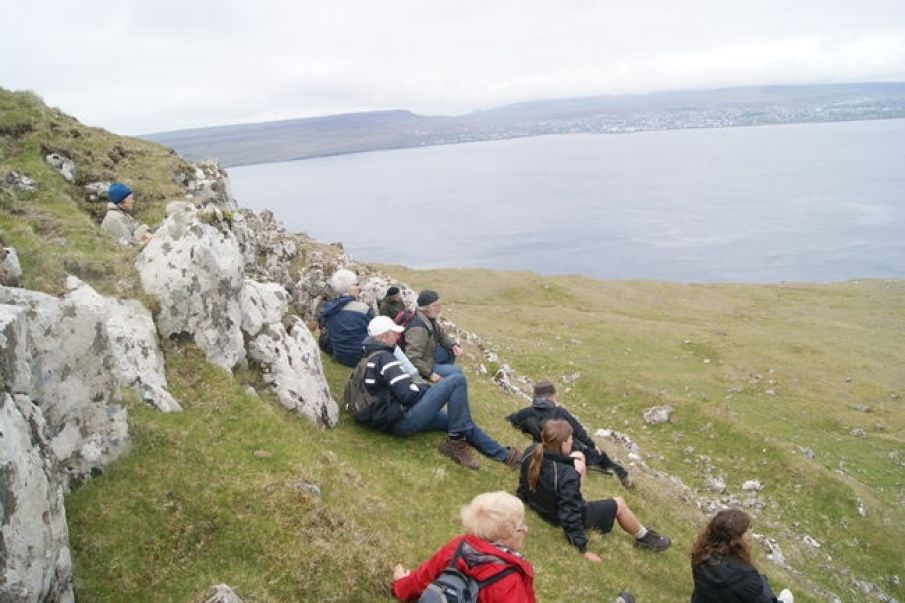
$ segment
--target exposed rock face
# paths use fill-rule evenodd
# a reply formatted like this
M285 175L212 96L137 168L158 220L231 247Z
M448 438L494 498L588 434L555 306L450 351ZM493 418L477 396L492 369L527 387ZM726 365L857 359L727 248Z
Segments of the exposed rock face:
M234 211L238 209L238 204L232 195L227 174L215 160L204 160L193 164L194 172L188 175L183 175L183 181L189 193L190 198L195 198L199 203L212 202L219 210Z
M261 366L265 381L273 386L281 402L286 408L300 413L318 424L330 427L337 423L339 412L338 406L331 396L324 377L317 343L302 320L295 317L288 331L279 323L268 324L249 344L249 355Z
M18 603L50 601L68 603L73 601L71 578L71 561L65 512L63 504L63 490L42 434L46 431L41 410L26 397L2 392L0 396L0 537L0 601Z
M155 297L160 304L157 326L162 336L170 336L186 333L192 336L211 362L229 370L245 359L239 299L244 280L242 268L243 260L237 240L224 221L221 211L210 205L197 209L187 202L168 205L169 214L139 257L136 263L144 290Z
M294 281L289 272L289 265L298 254L298 235L289 235L279 223L275 221L271 212L264 210L259 216L250 210L238 210L233 219L232 229L236 236L242 251L246 275L261 281L273 281L285 287L294 286Z
M0 285L18 287L21 283L22 271L17 252L15 248L10 247L0 248Z
M106 317L98 308L81 306L67 297L59 298L28 290L0 287L0 304L4 304L0 317L0 366L8 390L26 395L41 407L46 423L46 439L65 472L74 477L79 477L105 465L120 455L128 445L126 410L111 399L120 384L112 371L111 340L105 325Z

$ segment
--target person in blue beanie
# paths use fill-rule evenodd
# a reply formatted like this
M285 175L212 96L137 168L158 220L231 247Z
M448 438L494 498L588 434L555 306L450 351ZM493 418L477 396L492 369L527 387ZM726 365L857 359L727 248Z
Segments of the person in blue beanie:
M133 192L128 186L119 182L114 182L109 187L107 193L108 199L107 212L101 225L102 229L119 241L128 244L145 244L151 239L152 235L148 226L137 221L132 214L135 200Z

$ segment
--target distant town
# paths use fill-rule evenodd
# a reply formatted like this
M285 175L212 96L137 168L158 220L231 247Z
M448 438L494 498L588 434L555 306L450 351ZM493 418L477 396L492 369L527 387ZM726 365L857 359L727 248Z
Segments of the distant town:
M711 128L896 118L905 118L905 83L871 83L812 86L747 87L704 91L663 92L654 94L547 100L515 104L459 116L424 116L403 110L381 111L271 122L225 126L151 134L143 137L172 147L188 159L216 158L226 166L281 161L387 149L496 140L543 135L589 133L605 134L674 129Z

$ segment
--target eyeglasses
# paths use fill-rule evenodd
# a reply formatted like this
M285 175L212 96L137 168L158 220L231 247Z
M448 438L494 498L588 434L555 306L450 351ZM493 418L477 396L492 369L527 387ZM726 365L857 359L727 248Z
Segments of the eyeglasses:
M524 525L517 527L515 531L519 533L527 533L528 529L527 525L522 524Z

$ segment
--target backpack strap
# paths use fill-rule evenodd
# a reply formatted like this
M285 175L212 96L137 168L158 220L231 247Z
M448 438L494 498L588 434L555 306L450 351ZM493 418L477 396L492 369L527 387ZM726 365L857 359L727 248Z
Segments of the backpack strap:
M479 581L473 577L468 576L477 583L479 589L494 583L512 573L517 571L517 568L509 566L483 581ZM458 570L457 565L457 560L463 556L463 549L466 541L464 536L460 541L447 567L449 569Z

